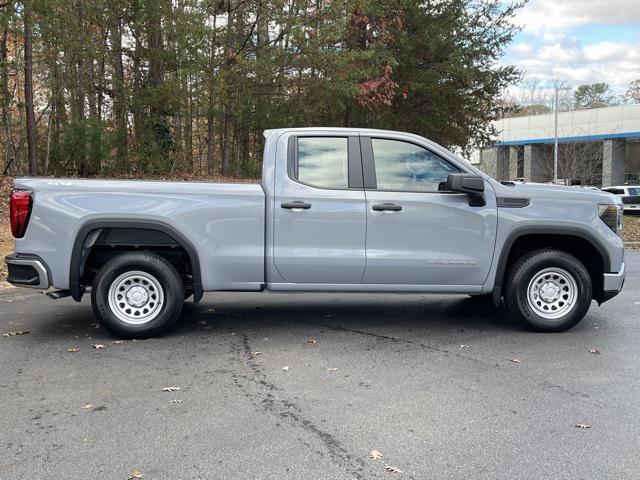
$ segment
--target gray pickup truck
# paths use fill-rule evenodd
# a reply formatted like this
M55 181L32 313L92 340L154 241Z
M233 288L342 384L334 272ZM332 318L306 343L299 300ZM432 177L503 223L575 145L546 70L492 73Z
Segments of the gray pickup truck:
M454 293L492 299L497 307L503 300L508 310L534 330L563 331L580 322L595 299L599 304L615 296L622 288L625 276L621 201L613 195L592 190L544 185L499 183L439 145L413 134L367 129L304 128L266 131L262 184L235 184L29 178L15 179L10 208L16 252L6 257L11 284L47 290L52 299L70 295L77 302L90 289L93 308L100 322L118 336L137 337L161 334L178 321L185 298L198 302L206 291L386 292Z

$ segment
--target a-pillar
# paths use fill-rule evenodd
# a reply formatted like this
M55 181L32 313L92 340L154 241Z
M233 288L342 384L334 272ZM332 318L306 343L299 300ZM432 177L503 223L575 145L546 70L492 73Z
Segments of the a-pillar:
M546 181L544 171L545 162L547 162L547 149L545 144L528 144L524 146L524 180L527 182L542 182Z
M603 157L602 186L605 187L616 185L622 185L624 182L624 166L626 139L622 138L623 139L608 139L603 141Z

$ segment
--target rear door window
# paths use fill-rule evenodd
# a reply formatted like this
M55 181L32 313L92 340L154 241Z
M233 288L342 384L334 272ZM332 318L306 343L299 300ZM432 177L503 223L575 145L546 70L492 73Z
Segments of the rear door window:
M294 172L294 179L302 183L319 188L330 189L345 189L349 188L348 161L348 137L298 137L297 142L297 161Z

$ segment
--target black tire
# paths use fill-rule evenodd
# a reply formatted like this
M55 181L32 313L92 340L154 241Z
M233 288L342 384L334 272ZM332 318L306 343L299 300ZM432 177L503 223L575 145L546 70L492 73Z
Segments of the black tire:
M185 295L183 283L177 270L166 259L151 253L132 252L121 254L105 263L95 277L92 288L91 297L93 310L100 323L114 334L126 338L143 338L160 335L172 328L177 321L182 310ZM131 286L141 285L136 298L142 304L145 294L147 303L140 306L130 306L127 299L115 300L121 289L124 295L131 290ZM110 288L115 282L113 293L113 309L109 300ZM143 316L149 314L149 321L132 316L137 312ZM148 305L147 314L143 309ZM128 318L128 322L124 320L120 316ZM121 284L124 282L129 281L129 285ZM131 307L127 313L127 307Z
M505 301L507 309L534 331L547 332L559 332L567 330L579 323L586 314L591 305L593 288L591 278L586 268L577 258L566 252L555 249L544 249L526 253L514 263L510 269L506 284ZM558 318L547 318L554 315Z

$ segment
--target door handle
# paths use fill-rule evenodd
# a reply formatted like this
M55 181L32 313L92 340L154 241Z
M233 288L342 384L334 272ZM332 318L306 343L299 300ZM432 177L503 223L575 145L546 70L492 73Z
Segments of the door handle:
M294 201L292 202L287 202L281 203L281 208L290 209L310 209L312 204L304 202L300 201Z
M372 210L377 211L402 211L403 206L391 203L384 203L382 204L375 204L372 206Z

